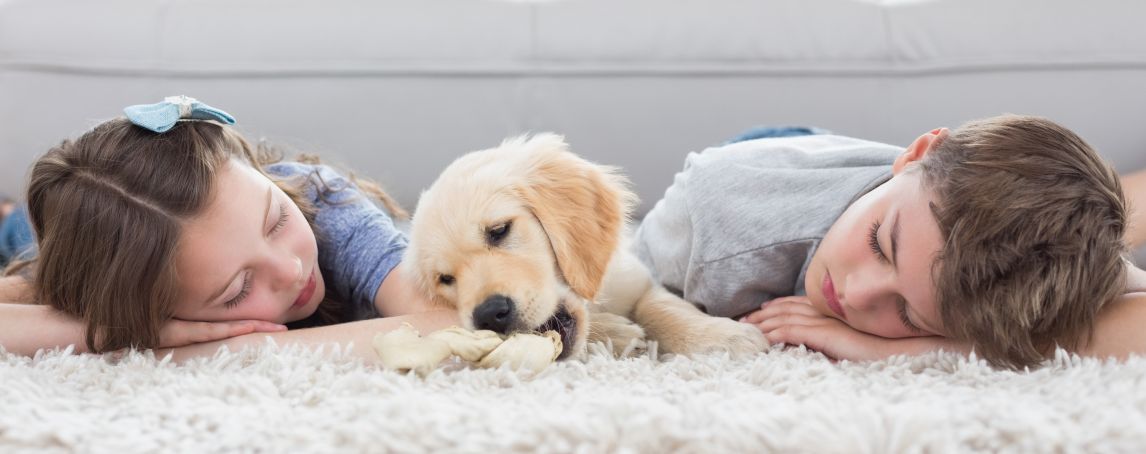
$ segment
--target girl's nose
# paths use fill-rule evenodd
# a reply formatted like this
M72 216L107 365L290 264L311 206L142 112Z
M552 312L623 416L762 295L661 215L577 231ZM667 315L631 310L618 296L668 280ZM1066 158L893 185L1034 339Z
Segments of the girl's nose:
M278 289L288 289L295 288L303 273L303 269L302 260L297 256L293 254L289 254L276 261L274 268L275 284Z

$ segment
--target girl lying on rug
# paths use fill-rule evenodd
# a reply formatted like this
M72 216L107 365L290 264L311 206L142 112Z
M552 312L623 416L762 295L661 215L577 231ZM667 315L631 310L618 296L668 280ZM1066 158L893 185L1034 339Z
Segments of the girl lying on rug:
M635 247L660 280L717 316L746 316L774 342L804 343L835 358L864 359L943 348L970 348L998 365L1035 364L1056 342L1088 355L1119 355L1146 350L1146 341L1136 329L1146 318L1146 305L1130 303L1125 262L1126 207L1116 175L1080 139L1053 123L1031 118L1005 117L927 133L906 149L834 136L752 140L696 154L640 228ZM0 346L27 356L40 349L76 344L77 351L107 352L129 347L174 348L176 359L213 354L220 345L262 344L264 335L282 342L370 344L374 335L409 323L424 333L458 323L456 311L433 311L396 266L407 243L390 218L402 212L371 184L342 176L314 162L281 162L246 141L230 127L232 117L188 98L172 98L160 104L128 107L127 113L51 150L34 165L28 193L28 214L39 236L38 259L13 269L0 291ZM361 196L378 196L390 215ZM370 348L357 348L354 353L369 358Z
M235 121L224 112L185 97L172 97L161 103L128 107L126 117L107 121L73 141L65 141L38 160L32 169L27 201L29 218L39 237L38 258L8 271L24 275L5 278L0 301L44 304L0 304L0 344L10 352L29 355L42 348L75 345L77 351L105 352L128 348L175 348L176 358L213 354L222 342L232 346L262 342L262 336L240 336L259 331L281 342L355 342L358 355L372 355L369 346L374 335L408 323L426 332L460 323L454 311L428 311L427 301L397 269L407 238L395 228L391 216L406 214L373 184L341 175L312 159L295 162L280 161L270 151L252 146L229 125ZM380 201L391 213L381 210L366 197Z
M968 123L955 131L940 128L922 135L905 149L802 129L765 130L742 141L689 156L683 171L644 220L634 239L637 252L663 284L715 316L737 317L758 327L771 343L802 344L838 359L872 359L935 349L974 351L996 365L1018 367L1033 365L1052 354L1056 344L1085 355L1121 357L1146 351L1146 293L1142 271L1125 261L1127 243L1138 246L1146 237L1146 213L1138 212L1129 228L1123 188L1114 171L1076 134L1044 118L1003 116ZM1146 173L1138 173L1124 182L1133 201L1146 202Z

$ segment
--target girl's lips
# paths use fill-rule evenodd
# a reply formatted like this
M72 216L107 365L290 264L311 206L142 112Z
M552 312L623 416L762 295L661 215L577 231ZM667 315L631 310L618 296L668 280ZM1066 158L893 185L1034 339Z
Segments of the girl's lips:
M291 308L297 308L301 307L307 303L313 295L316 287L316 281L312 270L312 272L305 286L301 291L298 297L293 304Z
M825 273L822 285L822 292L825 298L827 306L834 312L839 315L841 319L846 320L846 316L839 302L838 297L829 273L825 271Z

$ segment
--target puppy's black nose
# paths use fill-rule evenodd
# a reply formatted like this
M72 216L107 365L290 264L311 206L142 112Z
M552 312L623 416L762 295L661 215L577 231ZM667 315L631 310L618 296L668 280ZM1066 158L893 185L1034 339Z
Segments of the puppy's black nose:
M502 334L506 334L514 319L515 305L511 299L502 295L493 295L488 298L473 311L473 318L475 327L479 330L490 330Z

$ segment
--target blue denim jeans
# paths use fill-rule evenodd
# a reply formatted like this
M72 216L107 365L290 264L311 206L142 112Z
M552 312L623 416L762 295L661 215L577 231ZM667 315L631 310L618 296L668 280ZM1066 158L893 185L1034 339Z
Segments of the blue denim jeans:
M13 212L0 223L0 266L5 266L15 258L30 258L35 252L35 246L31 227L27 217L27 211L25 205L19 205Z
M823 134L831 134L831 131L815 127L801 126L761 126L749 130L723 143L725 145L750 140L764 138L787 137Z

